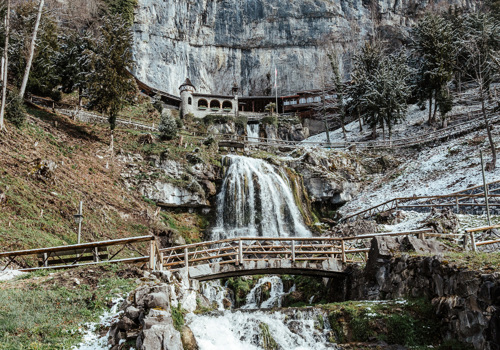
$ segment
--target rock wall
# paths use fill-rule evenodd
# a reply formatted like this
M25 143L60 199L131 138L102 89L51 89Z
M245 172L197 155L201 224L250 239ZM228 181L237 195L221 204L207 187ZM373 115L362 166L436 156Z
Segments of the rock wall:
M380 239L373 239L369 260L364 270L354 270L346 284L348 288L347 299L360 300L369 300L392 299L414 297L426 297L432 301L445 329L444 339L454 339L470 344L476 349L491 350L500 348L500 273L492 271L485 272L473 271L462 267L458 267L439 257L409 257L405 255L394 258L390 252L390 243Z
M324 70L317 67L327 66L323 44L327 38L332 38L350 52L360 39L372 33L376 25L382 34L396 41L398 27L407 28L415 17L427 10L446 9L450 4L474 9L481 1L465 0L226 0L139 0L134 26L134 57L136 64L134 72L138 78L151 85L178 96L178 88L188 76L200 92L215 93L229 93L234 83L241 87L240 94L249 95L269 94L274 84L274 66L278 68L279 82L279 93L315 88ZM347 63L349 54L344 55Z

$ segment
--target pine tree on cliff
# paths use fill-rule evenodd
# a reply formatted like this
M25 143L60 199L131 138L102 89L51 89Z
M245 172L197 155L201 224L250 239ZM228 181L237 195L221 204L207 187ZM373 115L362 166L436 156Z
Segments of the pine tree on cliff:
M113 135L116 124L116 119L119 112L136 93L136 87L135 82L129 73L129 70L132 64L132 54L131 50L132 42L132 35L127 23L120 16L116 15L105 19L98 38L93 49L87 52L89 61L90 72L88 74L87 89L91 107L108 116L111 132L111 139L110 148L113 149Z
M443 101L444 98L451 98L446 94L447 84L452 80L456 51L455 53L454 34L451 23L442 17L432 14L428 14L413 27L412 36L414 53L421 61L417 90L418 96L422 105L427 99L429 106L429 117L428 122L431 123L435 121L439 101L449 103L449 101ZM443 109L440 114L445 114Z
M378 121L372 114L369 105L367 105L365 96L368 92L370 84L372 84L373 78L383 59L384 53L381 43L375 42L373 43L367 42L354 57L352 62L354 62L353 69L351 76L351 84L348 89L349 102L348 105L349 110L357 113L359 117L369 123L372 128L372 137L375 138Z

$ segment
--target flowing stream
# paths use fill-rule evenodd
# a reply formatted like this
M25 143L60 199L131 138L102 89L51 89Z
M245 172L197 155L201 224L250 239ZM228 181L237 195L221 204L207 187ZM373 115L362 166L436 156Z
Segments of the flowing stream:
M226 170L221 190L217 196L216 225L212 232L213 240L238 237L255 237L259 236L272 237L310 237L311 233L306 227L303 222L302 216L295 202L286 174L282 171L277 172L272 166L263 160L233 155L228 155L223 160Z
M315 308L287 309L272 312L269 308L280 307L283 296L295 290L295 285L286 294L283 290L283 282L279 276L267 276L260 279L246 297L246 303L240 310L232 311L219 306L219 311L201 315L189 314L186 317L187 324L193 332L201 350L229 349L234 350L266 350L270 349L283 350L313 350L336 349L336 345L328 341L332 335L327 315L324 311ZM202 284L203 295L213 297L210 301L220 306L224 305L222 300L228 297L228 293L224 291L225 287L221 286L219 282L212 281ZM267 289L268 293L263 293L263 288ZM268 299L264 300L263 295L267 295Z

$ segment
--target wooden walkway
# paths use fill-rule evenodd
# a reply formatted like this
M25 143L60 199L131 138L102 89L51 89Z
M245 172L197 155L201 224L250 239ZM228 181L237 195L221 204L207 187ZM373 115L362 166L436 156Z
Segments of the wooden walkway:
M456 213L482 214L486 209L486 205L484 199L484 187L480 185L446 195L426 196L398 197L347 216L342 218L341 222L353 221L361 219L366 219L374 217L375 215L394 210L410 210L423 212L427 212L434 208L450 208ZM490 208L495 212L500 210L500 180L487 183L488 189L488 198Z
M59 269L110 263L133 263L152 270L176 272L181 270L187 272L190 278L197 279L201 281L236 276L262 274L293 274L326 277L333 277L342 273L349 264L363 263L367 261L370 248L370 240L376 237L416 236L421 239L432 237L454 240L456 244L462 243L463 250L480 251L485 247L491 247L489 251L500 251L500 239L498 235L491 240L493 230L500 226L500 225L467 229L463 234L438 234L429 229L424 229L401 232L377 233L346 237L312 237L308 238L244 237L205 242L160 249L157 244L154 236L144 236L114 240L63 246L0 253L0 271L4 271L10 266L22 271L30 271L44 269ZM149 255L141 254L139 250L147 251ZM132 248L125 252L125 247ZM120 252L126 256L120 257Z

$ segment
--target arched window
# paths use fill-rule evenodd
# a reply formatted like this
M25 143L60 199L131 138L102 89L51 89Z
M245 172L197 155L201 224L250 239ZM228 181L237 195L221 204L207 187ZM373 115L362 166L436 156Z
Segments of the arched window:
M210 109L213 110L219 110L220 108L220 102L217 100L212 100L210 103Z
M299 104L305 104L306 103L306 99L305 98L301 98L299 101Z
M321 102L321 97L320 96L316 96L314 99L314 102Z
M208 108L208 104L207 100L203 99L199 99L201 100L198 100L198 109L202 110L206 110Z
M227 112L231 111L232 109L232 103L229 101L224 101L222 105L223 110Z
M188 99L188 104L191 105L192 105L192 99L190 96Z
M308 97L307 99L307 103L312 103L314 101L312 97Z

